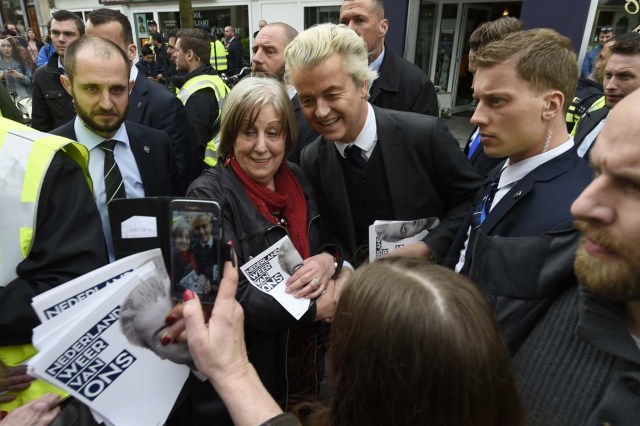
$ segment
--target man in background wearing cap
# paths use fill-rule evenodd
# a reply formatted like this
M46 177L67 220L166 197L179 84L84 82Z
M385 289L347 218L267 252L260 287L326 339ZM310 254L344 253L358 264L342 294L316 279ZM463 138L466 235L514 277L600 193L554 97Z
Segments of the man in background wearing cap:
M599 43L595 48L588 52L585 57L582 65L581 74L581 78L587 78L591 73L594 60L597 58L599 53L602 48L613 36L613 28L610 26L606 26L601 28L598 39Z

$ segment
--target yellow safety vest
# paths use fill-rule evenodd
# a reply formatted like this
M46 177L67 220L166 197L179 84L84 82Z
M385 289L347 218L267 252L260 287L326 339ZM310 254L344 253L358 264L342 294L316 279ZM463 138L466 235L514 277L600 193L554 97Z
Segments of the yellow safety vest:
M85 147L63 137L46 134L5 118L0 118L0 204L3 212L0 218L0 286L6 286L17 277L16 266L29 255L36 233L37 206L43 181L50 164L56 152L62 150L80 165L90 186L91 180L88 171L88 152ZM58 389L40 380L31 383L28 389L18 392L16 400L0 405L0 410L9 411L50 392L66 395L64 391ZM15 366L23 363L37 352L31 344L0 347L0 358L7 366Z
M228 70L228 65L227 56L228 54L227 50L222 43L218 40L210 42L210 63L216 70L220 72Z
M595 101L590 107L587 112L588 113L602 108L606 106L605 100L605 96L602 96L602 97ZM574 137L579 126L581 118L583 117L580 117L575 123L575 124L571 132L571 136Z
M185 105L192 94L199 90L209 88L214 90L218 104L218 113L214 125L219 123L224 102L224 99L230 90L220 77L216 75L201 75L189 79L182 87L178 93L177 96ZM205 150L204 163L213 168L217 162L217 154L218 140L217 135L207 142Z

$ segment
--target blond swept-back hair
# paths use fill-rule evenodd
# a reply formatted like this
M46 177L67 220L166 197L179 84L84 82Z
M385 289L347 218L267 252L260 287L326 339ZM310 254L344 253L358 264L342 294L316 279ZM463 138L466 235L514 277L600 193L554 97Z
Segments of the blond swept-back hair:
M343 59L343 68L346 74L350 76L359 90L365 81L369 90L373 82L377 77L377 73L369 69L367 48L363 39L346 26L327 23L314 26L300 33L285 49L285 81L291 85L290 76L294 69L303 69L313 67L319 64L335 54L341 55Z
M576 56L572 43L568 38L551 29L539 28L512 33L499 40L488 44L480 49L474 59L475 65L479 68L509 62L514 63L519 76L530 84L533 90L537 95L549 90L560 90L564 95L564 111L566 111L574 96L578 77L578 70Z
M246 77L237 84L225 99L225 104L222 114L220 133L220 141L218 149L219 157L225 159L231 154L238 134L242 128L244 119L248 119L250 128L257 119L262 107L266 105L273 105L280 120L285 134L285 158L293 149L297 133L295 117L290 99L283 84L274 78L264 77Z

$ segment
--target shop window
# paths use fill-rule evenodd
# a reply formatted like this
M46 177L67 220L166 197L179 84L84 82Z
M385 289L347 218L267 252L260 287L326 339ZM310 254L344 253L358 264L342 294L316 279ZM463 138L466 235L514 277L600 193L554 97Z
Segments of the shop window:
M335 6L304 7L304 30L316 24L328 23L339 24L340 8L340 4Z

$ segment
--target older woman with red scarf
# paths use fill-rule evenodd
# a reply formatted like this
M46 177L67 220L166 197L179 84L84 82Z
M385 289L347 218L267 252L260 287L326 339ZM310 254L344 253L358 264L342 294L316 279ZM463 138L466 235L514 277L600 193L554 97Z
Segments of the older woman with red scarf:
M343 282L351 272L346 270L340 273L339 251L324 234L311 186L298 167L285 161L295 142L295 119L290 101L283 85L275 79L251 77L241 80L226 98L222 117L218 164L205 172L190 185L187 196L217 200L222 206L224 238L232 243L240 266L288 235L304 261L287 283L287 292L297 297L311 299L311 304L307 313L297 320L271 296L254 287L242 275L236 296L245 311L247 352L265 386L284 409L288 403L309 402L315 399L319 382L322 377L323 351L316 346L323 340L322 325L318 321L330 321L334 313L337 294L335 282ZM188 385L191 403L187 405L195 423L205 419L210 424L226 424L230 422L223 405L206 382L191 380Z

